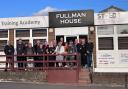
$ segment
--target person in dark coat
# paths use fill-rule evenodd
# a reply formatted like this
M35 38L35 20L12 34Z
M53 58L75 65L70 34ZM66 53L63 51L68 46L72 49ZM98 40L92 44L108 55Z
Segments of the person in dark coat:
M80 42L79 44L78 39L75 39L74 44L77 49L77 53L80 53Z
M39 48L40 44L40 40L37 40L35 45L33 47L35 51L35 54L37 54L37 49ZM34 61L38 61L39 59L39 57L37 55L35 58L34 56ZM38 63L34 63L34 66L37 67L38 67Z
M92 42L90 40L87 44L86 49L87 62L87 66L90 68L92 63L92 59L93 47L94 46Z
M87 65L86 52L86 44L85 39L82 39L81 42L80 49L81 61L81 65L82 67L86 67Z
M77 53L77 47L74 45L72 40L70 40L69 43L68 50L68 54L72 54ZM74 60L75 58L75 56L74 55L71 55L67 56L67 59L70 60ZM74 63L69 63L71 67L74 66Z
M8 41L8 44L5 46L4 51L5 55L6 53L6 63L7 61L5 70L6 72L9 64L9 68L14 68L14 55L13 57L14 53L14 48L12 44ZM9 62L9 63L8 64L8 62Z
M40 43L39 47L37 47L37 55L41 55L45 53L45 51L43 47L43 44ZM39 61L41 62L39 62L35 63L37 64L36 67L43 67L43 62L42 63L41 60L42 62L44 58L43 56L39 56L37 61Z
M17 45L16 49L17 51L17 55L24 55L24 45L21 39L19 39ZM17 61L24 61L24 57L18 56L17 57ZM23 62L18 62L18 68L23 68Z
M34 48L33 48L31 43L29 43L27 49L26 50L26 54L29 55L34 55L35 51L34 52ZM27 67L32 68L34 67L33 63L34 64L33 62L29 62L28 64L27 62ZM27 61L33 61L34 60L33 56L28 56L27 59Z
M26 52L26 51L28 47L28 43L25 43L24 46L24 54L27 55ZM25 61L27 61L27 56L24 56L22 60ZM26 68L27 67L27 63L23 63L23 67Z
M44 54L47 54L47 52L49 45L47 41L46 41L43 43L44 45L43 44ZM45 55L44 60L48 60L47 55L46 57ZM48 64L45 64L45 66L48 66Z
M56 47L53 43L52 41L51 41L47 50L47 54L55 54L55 51ZM55 61L56 56L55 58L55 56L50 56L48 57L49 61ZM54 67L55 65L55 63L51 62L50 64L49 62L49 67Z

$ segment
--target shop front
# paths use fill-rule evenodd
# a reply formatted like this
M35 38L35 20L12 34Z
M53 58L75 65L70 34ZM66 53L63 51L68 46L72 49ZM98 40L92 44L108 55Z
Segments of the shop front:
M60 39L61 38L63 38L65 42L69 42L70 40L75 41L73 40L77 39L79 40L84 38L84 39L88 40L89 36L88 38L89 34L89 26L93 26L94 24L94 13L93 15L94 11L92 10L77 10L75 11L68 11L54 12L50 12L49 15L49 27L52 29L54 29L55 38L58 42Z
M59 42L61 37L62 38L64 39L64 42L69 42L70 40L75 41L75 39L78 39L80 42L80 39L86 39L87 42L89 38L90 40L95 39L92 36L95 34L91 34L90 29L91 28L93 28L94 31L94 11L92 10L77 10L75 11L66 11L50 12L49 15L49 35L50 33L49 37L49 41L56 40L58 42ZM76 80L78 80L74 82L78 82L79 78L79 72L81 71L77 70L79 71L73 70L51 70L53 71L49 71L48 75L48 79L50 76L50 81L57 81L59 80L57 79L61 79L59 81L63 82L66 80L67 81ZM54 72L54 77L53 75ZM79 60L78 58L77 60ZM78 77L75 77L76 76Z
M95 14L95 25L97 25L96 28L96 57L96 68L93 70L96 72L119 72L124 73L128 72L128 39L128 20L127 18L128 12L110 12L108 13L99 13Z
M24 17L8 18L1 18L0 21L0 55L4 55L4 48L7 43L7 41L10 41L12 45L14 45L15 50L16 48L17 40L22 39L24 43L28 43L28 42L32 43L33 46L36 41L36 40L40 40L41 42L48 41L48 16L35 16L31 17ZM1 61L5 61L5 57L0 57L0 59ZM0 66L5 66L3 62L3 64L1 63Z

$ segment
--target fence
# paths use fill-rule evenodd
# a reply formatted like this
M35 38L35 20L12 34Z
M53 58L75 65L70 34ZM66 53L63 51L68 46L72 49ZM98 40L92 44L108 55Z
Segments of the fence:
M33 72L38 71L47 71L48 76L50 76L48 80L56 82L55 81L57 80L53 77L57 76L56 77L64 75L68 70L67 75L66 77L65 75L65 78L63 77L64 80L66 78L71 78L73 73L75 73L74 75L74 79L70 79L70 80L77 82L79 78L79 57L78 59L79 55L77 54L45 54L37 55L33 54L35 55L0 55L0 58L5 57L6 57L6 60L4 61L0 61L0 63L6 64L5 65L4 67L0 67L1 71L11 71L15 72L20 71L20 72L25 71L29 71ZM63 60L56 60L56 57L59 56L63 57ZM69 79L67 80L65 81L67 82L69 81ZM60 81L60 80L58 81L59 83ZM61 77L59 78L62 79ZM63 80L62 81L60 82L63 82ZM60 72L60 75L59 74ZM52 74L54 75L51 75ZM67 76L70 76L68 77Z

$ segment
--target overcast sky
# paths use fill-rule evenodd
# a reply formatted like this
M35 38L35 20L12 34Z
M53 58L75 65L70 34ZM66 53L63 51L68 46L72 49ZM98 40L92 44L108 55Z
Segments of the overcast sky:
M50 11L66 10L79 10L94 9L96 13L97 12L100 11L112 5L116 6L125 10L128 10L128 0L0 0L0 18L13 17L24 16L41 15L47 15L49 11L52 12Z

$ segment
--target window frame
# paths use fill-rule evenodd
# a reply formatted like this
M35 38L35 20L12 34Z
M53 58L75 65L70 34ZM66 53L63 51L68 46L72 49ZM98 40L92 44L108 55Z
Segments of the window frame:
M29 40L30 44L31 42L33 46L33 40L36 39L46 39L47 42L48 40L48 28L36 28L39 29L46 29L47 31L47 36L43 37L32 37L32 29L36 29L34 28L31 28L27 30L30 30L30 37L16 37L16 30L18 29L14 29L14 48L16 48L16 42L18 39Z
M32 29L32 37L46 37L48 36L47 32L48 33L46 28L38 28L36 29ZM33 30L34 32L36 30L45 30L46 32L47 33L43 36L43 33L42 36L34 36Z
M100 26L96 26L96 49L100 51L104 50L106 51L109 50L108 51L112 50L111 51L115 50L115 46L114 48L115 42L114 44L115 40L115 36L114 38L115 34L115 29L114 25L110 25L113 29L113 34L108 35L104 34L103 35L99 34L98 33L98 27ZM111 37L113 38L113 48L111 49L104 49L100 49L99 44L99 38L108 38ZM110 26L108 25L101 25L104 26Z
M7 30L8 31L8 37L0 38L1 41L6 40L7 41L9 40L9 29L4 29L4 30ZM0 50L0 52L2 54L4 53L4 50ZM2 29L3 30L3 29Z
M114 50L114 38L112 37L98 37L98 46L98 50ZM99 46L100 44L104 44L103 43L99 43L100 42L99 39L105 39L106 38L111 39L112 43L112 47L108 47L108 49L106 46L103 48Z
M15 29L15 36L16 38L21 37L30 37L30 29L19 29ZM29 32L29 36L17 36L17 31L27 31L28 30Z

